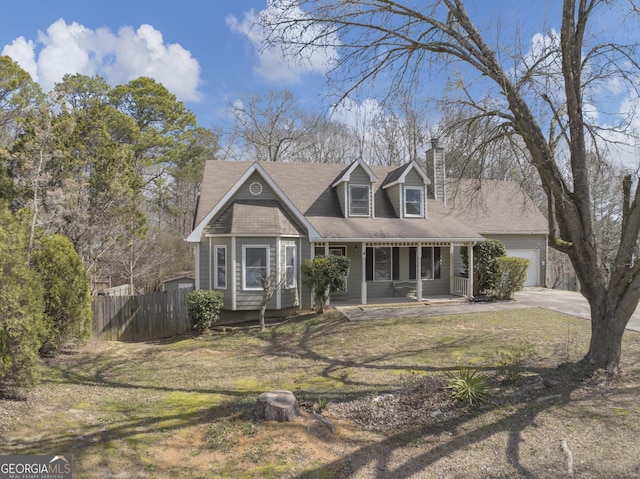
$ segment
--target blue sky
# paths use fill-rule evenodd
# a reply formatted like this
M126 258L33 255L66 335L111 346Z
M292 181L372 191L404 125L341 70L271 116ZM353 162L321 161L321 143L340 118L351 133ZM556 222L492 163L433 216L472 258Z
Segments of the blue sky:
M46 90L65 73L102 74L112 83L125 83L133 76L147 75L159 80L196 114L200 125L209 128L215 127L220 120L224 107L244 92L287 87L304 101L315 102L319 98L322 81L321 74L287 75L280 64L265 65L250 38L242 29L247 28L252 9L256 12L265 8L267 0L182 0L178 2L138 0L112 0L108 2L88 2L84 0L43 0L32 2L13 2L0 17L0 52L10 56L37 79ZM98 51L104 54L102 68L92 64ZM279 70L282 75L273 74Z
M260 32L251 26L256 14L267 7L267 0L183 0L179 2L151 0L112 0L108 2L89 2L85 0L36 0L31 2L15 1L0 14L0 53L11 56L47 90L66 73L100 74L112 84L122 84L140 76L149 76L161 82L196 114L200 127L216 128L225 121L225 107L246 93L286 88L292 91L302 107L311 110L328 105L324 77L330 53L321 52L304 68L283 61L280 56L259 51ZM517 23L524 50L532 49L553 30L559 31L560 0L518 1L480 0L468 2L467 8L473 18L485 25L490 25L509 36L509 27L514 35ZM618 92L613 111L640 103L637 98ZM620 21L615 12L596 18L595 28ZM633 19L623 28L618 28L616 33L638 35L638 21ZM360 98L355 108L377 108L376 98Z
M244 93L286 88L292 91L302 105L310 109L330 102L325 98L323 57L314 59L316 64L303 71L283 64L277 56L258 53L260 34L250 27L252 18L267 7L267 0L183 0L179 2L142 0L115 0L97 3L84 0L39 0L30 2L13 2L0 17L0 53L11 56L47 90L66 73L100 74L112 84L121 84L142 75L150 76L161 82L196 114L200 125L209 128L217 126L224 118L224 108ZM471 4L469 8L483 13L499 7L505 18L527 19L529 2L515 2L505 7L503 0L485 0ZM548 13L549 8L556 8L554 0L543 0L543 7L537 7L538 15ZM371 100L362 104L375 105Z

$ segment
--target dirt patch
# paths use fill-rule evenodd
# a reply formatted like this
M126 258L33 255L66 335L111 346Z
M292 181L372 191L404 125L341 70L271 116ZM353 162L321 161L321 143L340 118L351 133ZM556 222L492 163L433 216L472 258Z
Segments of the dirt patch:
M571 454L575 478L640 478L640 467L634 451L640 441L640 334L626 333L621 377L615 380L599 374L586 376L575 366L588 345L589 322L535 309L427 318L393 318L365 323L348 323L335 312L321 317L310 315L271 328L262 334L254 330L217 332L150 343L90 343L67 354L43 361L43 382L20 399L0 399L0 448L4 453L73 455L75 478L151 477L382 478L552 478L567 477L567 449ZM467 364L490 376L491 399L471 407L454 403L445 387L446 375ZM259 422L251 415L258 393L273 389L291 389L303 405L301 418L292 423ZM519 372L505 385L505 361Z

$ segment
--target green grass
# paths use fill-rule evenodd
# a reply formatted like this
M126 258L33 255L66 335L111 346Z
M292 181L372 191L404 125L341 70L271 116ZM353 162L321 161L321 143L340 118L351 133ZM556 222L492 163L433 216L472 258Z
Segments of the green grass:
M142 477L333 477L343 466L335 462L331 441L344 441L344 452L379 441L387 447L408 448L401 454L412 454L418 443L423 449L477 430L486 435L486 428L495 428L500 458L507 443L501 428L532 413L529 401L495 403L474 418L450 426L455 435L419 429L401 432L393 439L359 431L348 432L354 436L317 438L298 425L254 422L250 414L258 394L266 390L289 389L300 399L331 406L359 398L371 398L400 390L408 376L443 375L467 365L491 373L502 361L519 374L552 373L560 362L579 360L589 342L589 322L537 308L420 318L403 318L399 307L390 319L350 323L333 309L323 316L306 315L269 328L264 334L252 329L210 333L147 343L91 343L74 354L58 358L43 368L42 384L29 393L29 402L20 404L4 401L7 413L0 417L0 449L4 453L73 454L75 478L116 475L129 471L141 471ZM619 386L620 395L607 395L604 409L590 400L574 400L555 409L553 414L564 421L552 434L583 434L578 423L586 420L599 434L622 427L629 431L640 416L637 382ZM622 366L637 376L640 353L640 335L626 335ZM504 355L519 344L525 344L536 356L527 362ZM474 441L457 452L470 457L478 446ZM528 452L520 459L531 462L537 456ZM542 402L535 414L541 414L546 404Z

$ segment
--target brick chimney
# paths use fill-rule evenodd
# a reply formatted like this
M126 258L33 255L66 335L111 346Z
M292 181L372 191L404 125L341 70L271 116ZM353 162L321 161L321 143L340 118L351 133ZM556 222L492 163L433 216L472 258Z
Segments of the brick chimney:
M442 200L446 204L446 184L445 186L446 176L445 159L444 148L438 146L438 139L434 137L431 141L431 147L426 153L426 159L425 170L431 182L431 184L429 188L430 198Z

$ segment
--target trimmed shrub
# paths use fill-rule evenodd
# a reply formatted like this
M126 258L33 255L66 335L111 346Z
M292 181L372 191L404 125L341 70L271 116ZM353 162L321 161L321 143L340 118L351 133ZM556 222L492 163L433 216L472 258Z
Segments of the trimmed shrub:
M220 311L223 305L223 293L219 291L209 290L196 290L188 294L186 301L187 309L189 316L192 320L194 329L201 331L211 328L220 316Z
M318 312L322 314L324 311L324 307L329 297L331 292L346 289L346 284L350 269L350 259L344 256L332 255L327 256L319 256L312 259L305 260L301 266L302 278L303 284L313 291L320 304Z
M520 291L524 288L524 284L526 280L529 260L525 258L513 257L502 257L497 259L497 278L494 283L493 290L494 296L498 299L512 299L514 293Z
M68 238L57 234L43 237L38 240L31 256L32 265L39 276L44 290L44 312L47 325L47 333L40 352L47 353L58 350L63 343L68 340L87 338L91 332L92 317L90 283L90 279L79 256Z
M474 289L473 294L476 295L493 290L497 280L499 279L499 275L497 259L506 256L506 247L502 242L492 239L487 239L476 244L473 249L473 285ZM466 248L463 248L461 253L466 272L469 272L468 255Z

